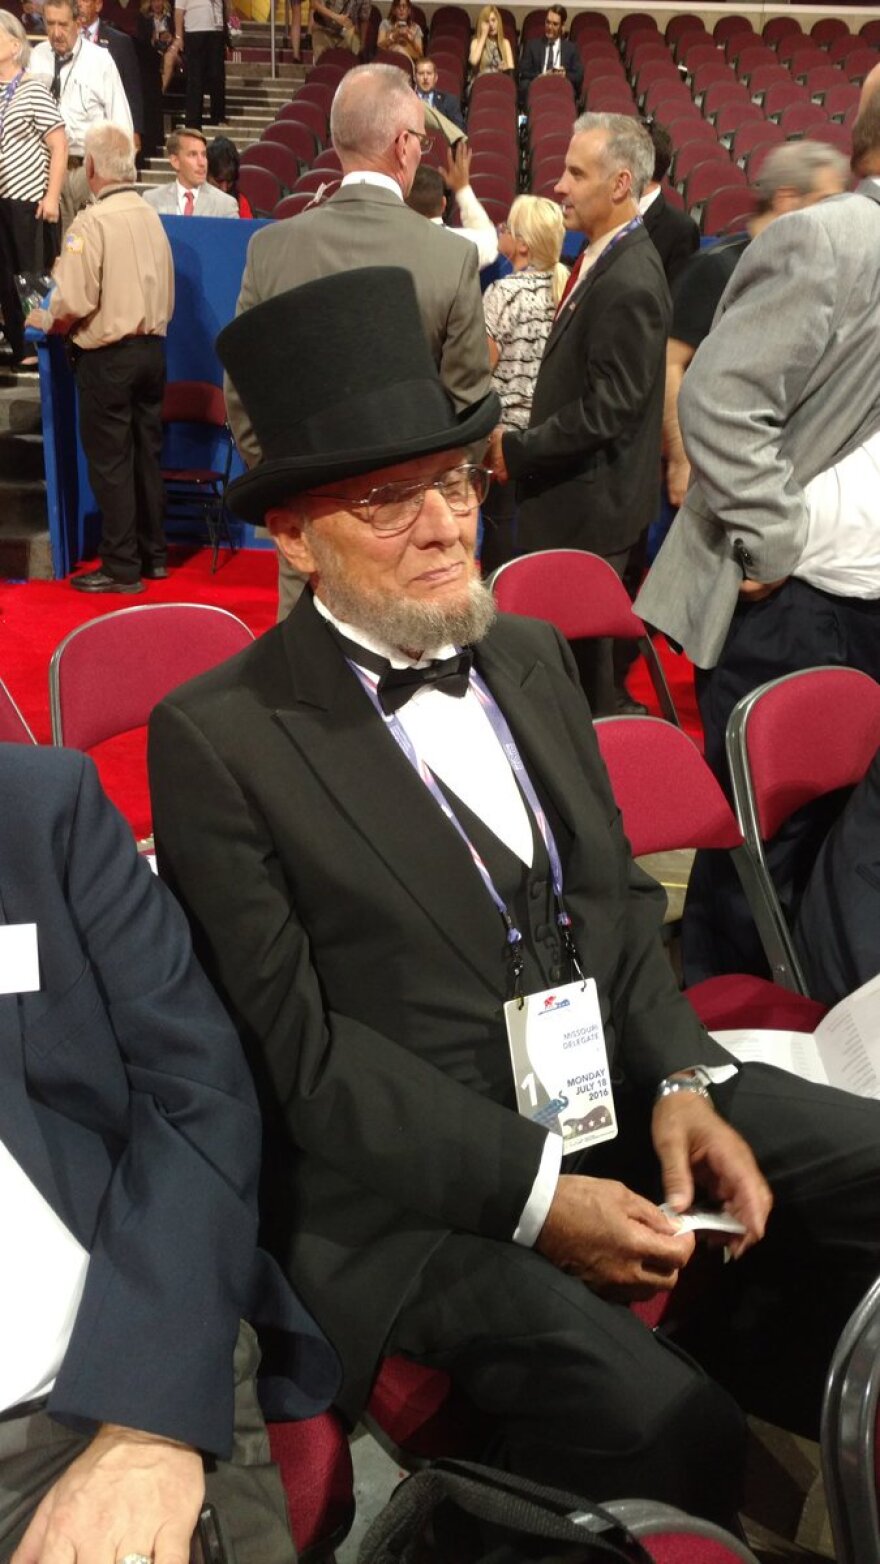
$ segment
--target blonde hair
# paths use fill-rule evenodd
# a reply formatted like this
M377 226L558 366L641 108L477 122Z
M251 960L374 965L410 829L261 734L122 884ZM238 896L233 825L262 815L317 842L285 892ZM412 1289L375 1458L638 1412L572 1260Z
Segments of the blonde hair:
M30 48L25 29L17 16L5 10L0 10L0 26L19 48L17 62L22 69L26 69L29 63L30 55Z
M552 272L552 295L554 304L558 304L569 276L568 269L560 260L565 231L561 208L551 199L525 194L514 199L508 218L508 228L512 237L521 241L528 247L531 262L537 270Z
M496 40L503 59L504 55L505 36L502 18L498 7L492 3L482 7L477 19L476 30L477 34L484 23L488 24L489 19L493 12L496 17L498 25Z

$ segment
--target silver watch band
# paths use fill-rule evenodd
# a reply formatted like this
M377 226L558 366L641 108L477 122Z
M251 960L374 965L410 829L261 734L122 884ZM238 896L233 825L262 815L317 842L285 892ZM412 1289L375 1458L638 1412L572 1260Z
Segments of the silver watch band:
M655 1102L667 1096L683 1093L690 1093L708 1100L710 1096L709 1089L709 1076L701 1067L696 1067L686 1072L682 1072L670 1077L665 1078L659 1083L655 1095Z

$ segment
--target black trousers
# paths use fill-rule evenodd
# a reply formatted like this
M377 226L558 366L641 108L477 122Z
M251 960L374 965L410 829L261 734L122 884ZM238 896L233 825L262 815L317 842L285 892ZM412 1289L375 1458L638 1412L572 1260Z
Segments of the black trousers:
M210 100L210 122L217 125L226 121L225 84L225 34L223 30L185 33L184 56L186 69L185 120L187 126L201 129L203 121L203 99L207 92Z
M719 1110L750 1141L777 1201L763 1242L737 1263L719 1267L674 1341L651 1332L623 1305L608 1303L528 1249L463 1234L449 1236L434 1253L403 1304L386 1348L448 1371L460 1390L496 1424L485 1458L505 1468L600 1500L626 1496L653 1497L727 1524L740 1503L744 1433L741 1407L816 1438L823 1380L833 1345L848 1315L880 1269L880 1104L809 1084L770 1067L750 1065L712 1092ZM620 1101L621 1136L573 1160L579 1172L619 1178L654 1199L659 1188L645 1109Z
M144 567L163 565L167 556L164 529L164 488L161 475L162 401L165 382L164 341L158 337L131 337L106 347L80 353L75 366L79 406L80 436L88 465L89 477L102 517L100 553L104 570L119 581L136 581Z
M14 274L50 272L58 253L58 225L36 220L36 202L0 198L0 308L3 314L3 329L15 360L20 361L25 356L24 318L19 296L14 283Z
M777 592L757 603L744 602L737 608L718 665L710 671L697 670L696 689L705 736L706 758L725 790L730 793L724 741L728 719L737 701L763 683L792 672L823 665L850 665L880 680L880 601L837 597L792 577ZM682 947L685 981L690 984L723 972L750 972L766 976L769 969L735 870L724 852L698 853L689 883L682 930ZM835 817L840 801L833 799L801 812L781 831L766 853L778 893L789 915L794 915L818 848Z
M571 641L571 648L578 670L580 680L594 717L615 716L618 710L618 683L623 684L625 671L618 680L615 657L618 642L609 637L598 637L591 639ZM632 550L628 548L617 553L602 555L625 583Z

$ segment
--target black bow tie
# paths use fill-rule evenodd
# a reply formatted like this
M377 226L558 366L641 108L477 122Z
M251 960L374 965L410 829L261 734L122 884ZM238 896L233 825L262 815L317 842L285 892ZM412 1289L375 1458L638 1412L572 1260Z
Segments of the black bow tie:
M341 634L334 626L328 625L347 658L379 675L377 695L382 710L386 715L396 713L421 687L431 687L457 698L463 697L467 691L473 658L472 650L466 649L448 658L436 660L423 667L393 668L388 659L370 651Z
M467 691L473 658L470 650L465 650L446 659L437 660L422 668L412 667L395 668L388 664L380 676L377 693L383 712L390 715L398 710L422 687L433 687L445 694L458 698L463 697Z

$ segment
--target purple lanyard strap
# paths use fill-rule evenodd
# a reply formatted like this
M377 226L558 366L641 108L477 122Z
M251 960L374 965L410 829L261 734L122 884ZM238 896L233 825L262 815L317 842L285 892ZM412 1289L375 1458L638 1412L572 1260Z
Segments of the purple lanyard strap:
M455 814L429 767L420 757L396 713L384 714L377 696L377 679L353 661L349 660L367 695L406 758L467 848L477 871L504 924L515 979L515 997L522 1001L521 984L523 970L522 937L494 883L486 865ZM553 890L557 908L557 924L561 931L566 952L579 976L584 977L573 942L570 917L564 909L562 865L555 839L507 722L491 693L478 673L471 669L470 684L502 748L536 824L548 855Z

